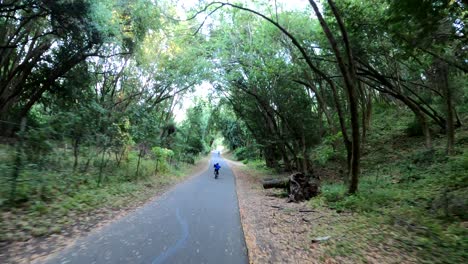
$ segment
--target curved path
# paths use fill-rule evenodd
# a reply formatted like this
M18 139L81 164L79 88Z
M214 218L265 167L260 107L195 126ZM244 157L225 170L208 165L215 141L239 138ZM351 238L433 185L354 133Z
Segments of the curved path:
M57 263L95 264L106 263L142 263L146 264L181 263L248 263L246 248L240 220L234 177L232 172L222 158L218 158L218 154L213 154L208 170L180 184L159 198L147 204L136 211L79 240L72 246L44 262L48 264ZM222 167L220 171L220 177L215 181L212 169L214 162L219 162Z

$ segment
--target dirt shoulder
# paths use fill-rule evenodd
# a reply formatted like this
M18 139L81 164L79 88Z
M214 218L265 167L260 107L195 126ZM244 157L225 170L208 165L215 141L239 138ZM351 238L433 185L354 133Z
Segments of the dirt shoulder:
M391 243L395 242L384 237L380 243L371 242L368 236L382 236L384 232L369 226L361 216L347 212L339 212L323 207L312 207L309 202L297 203L287 203L287 199L282 192L271 190L264 190L261 185L261 179L266 175L249 168L242 163L230 161L230 166L235 174L241 219L248 249L250 263L262 264L267 263L417 263L407 252L402 252Z
M237 191L241 218L249 254L249 259L251 263L319 263L312 255L310 239L308 233L310 228L310 223L313 219L321 216L318 212L313 212L303 203L286 203L286 199L279 193L274 191L269 191L261 189L260 180L252 174L254 173L241 163L230 161L229 164L236 177Z
M120 196L116 195L115 199L119 199L119 203L115 203L107 207L103 207L95 210L84 213L72 213L74 220L65 228L54 234L48 236L36 237L32 237L23 241L16 241L0 245L0 263L29 263L36 262L58 252L71 245L78 239L98 230L111 223L133 212L156 199L166 192L173 188L179 183L191 177L198 175L207 169L209 164L209 157L205 157L194 165L189 167L182 173L187 176L177 177L175 182L163 184L158 184L149 182L141 184L140 188L137 193L130 196ZM1 216L1 220L17 226L19 217L8 213ZM14 233L20 233L22 230L14 230Z

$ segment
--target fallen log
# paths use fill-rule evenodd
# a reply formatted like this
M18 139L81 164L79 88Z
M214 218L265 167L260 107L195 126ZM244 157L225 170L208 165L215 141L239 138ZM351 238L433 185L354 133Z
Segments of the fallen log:
M289 189L289 179L274 179L272 180L267 180L263 181L263 188L265 189L278 188L282 188Z
M263 185L264 189L277 188L287 189L289 196L288 202L297 202L309 199L319 194L319 184L318 180L308 175L301 173L295 173L290 175L288 179L284 179L264 180Z

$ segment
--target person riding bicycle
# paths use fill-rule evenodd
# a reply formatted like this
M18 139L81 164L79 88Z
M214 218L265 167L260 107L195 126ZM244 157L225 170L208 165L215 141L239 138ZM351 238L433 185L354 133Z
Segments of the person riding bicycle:
M216 176L216 178L219 173L219 169L222 167L218 164L220 163L216 163L215 165L214 163L214 171Z

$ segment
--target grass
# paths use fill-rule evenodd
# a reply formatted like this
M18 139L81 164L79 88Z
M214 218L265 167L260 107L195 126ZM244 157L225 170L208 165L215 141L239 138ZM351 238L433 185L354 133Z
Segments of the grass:
M249 159L239 158L236 154L235 152L226 152L228 153L223 153L223 156L231 160L236 160L241 162L245 165L247 165L243 168L251 175L258 178L264 178L266 174L267 175L274 177L279 177L278 173L276 173L274 169L270 168L267 167L265 161L262 159L254 158L256 159Z
M166 175L163 180L161 177L153 177L137 182L115 183L107 184L101 188L82 187L80 190L70 195L63 195L51 202L35 201L26 207L15 208L3 212L5 218L0 227L0 240L21 240L26 239L31 236L41 236L59 232L78 223L77 216L89 213L99 209L116 210L145 200L155 195L157 191L171 183L176 182L181 177L170 175Z
M408 260L414 258L423 263L467 263L468 234L465 222L468 218L467 212L468 190L468 150L467 145L468 133L467 129L457 131L456 156L445 156L445 137L434 138L434 148L428 151L424 146L422 138L406 137L405 129L412 117L403 113L383 113L375 117L373 131L365 148L365 154L362 159L362 170L358 193L350 196L346 194L347 186L342 182L324 180L319 196L310 200L309 205L314 208L327 207L341 213L345 212L353 214L346 221L333 224L330 230L313 230L312 235L327 235L344 237L338 242L328 247L329 255L351 259L368 251L370 245L377 245L383 248L391 248L394 254L405 254ZM364 262L357 258L355 262ZM353 252L346 250L353 247ZM384 254L382 250L378 254Z
M136 153L130 153L128 161L123 163L119 167L110 163L103 172L104 178L103 182L99 187L97 183L98 173L96 166L85 173L75 173L70 169L66 169L66 163L71 160L61 161L65 164L54 163L52 168L48 168L26 165L22 168L18 183L16 197L17 204L12 205L7 202L10 185L8 181L8 170L0 182L1 193L0 198L4 203L0 208L0 244L9 242L26 240L32 237L43 236L63 232L77 225L89 224L85 221L98 222L100 216L105 218L125 208L133 206L152 197L166 187L182 180L194 166L183 163L173 166L166 164L166 170L155 173L155 162L150 159L141 159L139 178L135 177L137 158ZM11 155L11 149L3 145L0 149L0 158L5 168ZM93 162L99 164L95 159Z
M314 163L319 173L326 172L322 176L321 194L308 202L309 206L318 210L332 210L333 214L325 220L323 224L315 225L309 234L310 238L328 236L333 238L321 245L325 252L322 261L332 258L341 263L468 263L468 225L468 131L465 126L456 131L456 154L452 156L445 155L446 137L434 132L433 149L426 149L423 137L408 136L409 132L414 133L413 117L411 113L377 107L366 143L363 147L362 166L358 193L354 195L347 195L347 186L343 171L344 159L344 148L332 149L328 144L334 140L326 140L312 152ZM246 162L248 173L256 178L277 177L282 176L266 168L264 162L256 160Z

